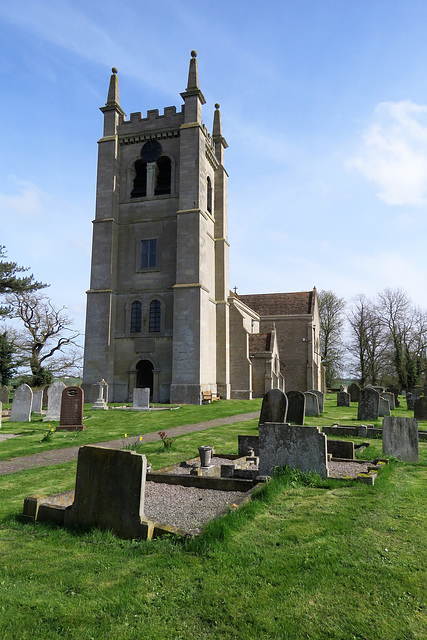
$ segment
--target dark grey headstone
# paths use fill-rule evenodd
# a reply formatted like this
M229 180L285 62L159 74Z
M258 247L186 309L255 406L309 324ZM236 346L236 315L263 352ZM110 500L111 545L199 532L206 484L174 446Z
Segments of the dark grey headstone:
M7 386L3 386L0 390L0 402L5 403L3 404L9 403L10 391L8 387Z
M377 420L379 417L379 406L380 394L376 390L371 387L366 387L365 389L361 390L360 395L358 407L358 420Z
M357 383L353 383L349 386L348 391L350 395L351 402L359 402L360 391L360 387Z
M354 441L331 440L327 439L327 452L335 458L354 459Z
M419 457L418 448L418 423L416 419L411 418L393 417L384 417L383 424L383 453L389 455L397 457L400 460L410 462L418 462Z
M265 395L263 399L260 415L259 424L263 424L267 422L283 423L287 420L288 400L285 394L280 389L270 389Z
M427 397L419 397L421 398L417 398L414 404L414 417L416 420L425 421L427 420Z
M311 392L304 392L306 402L305 409L305 416L317 417L320 413L319 406L317 395Z
M288 408L287 419L288 423L291 423L299 425L303 425L305 416L305 398L304 393L294 390L296 391L291 391L286 394L288 399Z
M310 389L310 393L314 393L317 397L318 401L319 411L321 413L323 413L324 409L324 393L319 390Z
M420 396L414 395L410 392L407 392L406 394L407 410L413 411L414 409L415 402L418 398Z
M350 395L348 392L344 391L339 391L337 394L337 406L340 407L350 407L351 401Z

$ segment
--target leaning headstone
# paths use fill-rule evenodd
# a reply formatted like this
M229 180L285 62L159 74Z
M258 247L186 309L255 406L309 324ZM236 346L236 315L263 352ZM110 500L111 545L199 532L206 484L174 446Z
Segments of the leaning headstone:
M60 424L56 429L56 431L84 431L86 427L83 424L83 390L79 387L71 386L65 388L62 393L60 420Z
M348 391L350 395L351 402L359 402L360 391L360 387L357 383L353 383L349 386Z
M324 393L318 390L311 389L310 392L310 393L314 393L317 397L318 401L319 411L321 413L323 413L324 409Z
M47 410L46 415L43 419L43 421L56 421L60 420L61 403L62 397L62 393L66 386L62 381L57 380L52 383L49 388L47 393L48 395Z
M395 399L395 408L397 408L400 406L399 395L399 389L396 387L390 387L386 390L389 392L393 394Z
M10 417L10 422L31 422L31 410L33 397L33 393L30 387L26 384L21 384L15 391L13 399Z
M133 393L133 403L132 410L139 411L145 411L149 410L150 406L150 387L146 388L134 388Z
M387 391L380 395L387 400L388 400L389 404L390 411L394 410L396 408L395 401L395 397L393 393Z
M427 397L423 397L417 398L414 404L414 418L417 420L423 421L427 421Z
M103 379L97 384L98 388L98 397L94 404L92 405L91 409L96 410L108 410L108 406L104 398L105 389L108 395L108 383Z
M381 394L380 396L379 403L379 417L383 417L390 416L390 407L388 399L384 398Z
M34 390L33 393L32 412L35 413L41 414L42 410L43 390Z
M4 403L5 404L9 403L10 391L8 387L7 386L3 386L0 390L0 402Z
M378 392L371 387L366 387L360 391L360 394L358 406L358 420L377 420L379 417L379 402L380 396Z
M263 424L267 422L283 423L287 420L288 404L288 399L284 393L279 389L270 389L264 396L260 413L259 424Z
M286 394L288 399L288 405L287 422L299 425L303 425L305 416L305 397L303 393L299 391L291 391Z
M286 424L269 423L264 425L259 425L259 475L271 475L276 467L288 466L305 471L314 471L324 478L328 477L327 452L327 443L326 434L321 433L318 427L297 426Z
M383 453L389 455L397 457L400 461L414 462L418 462L419 458L418 447L418 423L416 419L411 418L393 417L384 417L383 424Z
M147 467L146 457L131 450L115 450L89 445L79 448L74 503L65 513L64 523L66 526L99 527L113 531L116 535L129 539L142 537L148 525L143 523L144 511L145 487Z
M307 416L314 417L319 416L320 413L318 400L317 395L311 392L304 392L305 400L306 401L305 408L305 415Z
M337 407L350 407L351 403L351 397L349 393L344 391L339 391L337 394Z

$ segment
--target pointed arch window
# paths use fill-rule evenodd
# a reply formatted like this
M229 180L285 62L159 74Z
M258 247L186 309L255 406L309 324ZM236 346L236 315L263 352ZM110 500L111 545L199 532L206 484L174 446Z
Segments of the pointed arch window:
M161 305L159 300L154 300L150 303L149 316L149 333L156 332L160 332L161 326Z
M135 171L135 175L133 183L133 189L131 193L131 198L135 198L144 197L147 195L147 166L145 161L141 160L136 160L134 167Z
M133 301L131 309L131 314L130 333L140 333L142 326L142 306L140 301Z
M207 211L212 214L212 183L210 178L208 175L207 180Z
M155 190L153 195L163 195L171 193L171 161L169 157L163 156L157 160L157 178Z

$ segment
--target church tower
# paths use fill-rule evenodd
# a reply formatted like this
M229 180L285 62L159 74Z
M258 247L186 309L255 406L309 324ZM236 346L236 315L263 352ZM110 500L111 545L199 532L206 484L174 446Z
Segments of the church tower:
M222 135L219 105L215 105L213 130L211 136L202 120L202 107L205 101L198 82L197 53L192 51L187 86L181 95L185 103L179 113L175 107L167 107L161 115L157 109L147 111L146 118L140 113L132 113L128 121L120 105L117 70L113 68L106 105L100 109L104 115L104 136L99 140L96 209L93 231L91 282L87 297L87 309L83 384L88 401L94 399L96 384L102 377L109 383L109 402L128 402L135 387L150 387L152 402L200 403L203 390L230 397L229 350L229 274L227 227L227 175L223 164L226 142Z

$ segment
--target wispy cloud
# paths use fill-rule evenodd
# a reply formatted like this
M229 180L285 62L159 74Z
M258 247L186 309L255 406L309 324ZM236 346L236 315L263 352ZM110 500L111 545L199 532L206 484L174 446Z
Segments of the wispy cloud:
M409 100L395 103L389 102L380 103L375 109L371 123L363 135L363 143L358 155L350 160L349 164L358 170L370 181L380 187L377 196L386 203L392 205L425 205L427 201L427 106L414 103Z
M50 200L50 196L44 192L36 185L30 182L19 180L15 178L10 178L14 185L14 189L15 193L11 194L0 193L0 209L2 210L5 220L9 220L13 223L16 223L16 217L23 219L36 219L40 217L44 210L46 205Z

